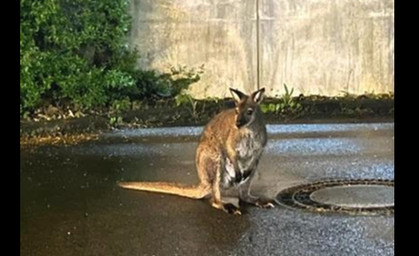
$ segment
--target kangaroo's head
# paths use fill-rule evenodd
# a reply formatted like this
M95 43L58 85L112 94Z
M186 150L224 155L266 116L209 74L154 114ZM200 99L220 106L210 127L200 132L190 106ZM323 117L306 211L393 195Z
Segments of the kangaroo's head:
M260 89L254 92L249 96L238 90L230 88L231 93L235 102L236 120L236 126L239 128L249 125L259 118L260 112L260 108L259 106L263 99L264 91L265 93L265 88Z

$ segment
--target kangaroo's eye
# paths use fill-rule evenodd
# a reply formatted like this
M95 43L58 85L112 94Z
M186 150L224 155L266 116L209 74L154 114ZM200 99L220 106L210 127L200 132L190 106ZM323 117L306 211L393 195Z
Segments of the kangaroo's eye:
M247 111L247 115L251 115L253 113L253 109L251 108L250 107Z

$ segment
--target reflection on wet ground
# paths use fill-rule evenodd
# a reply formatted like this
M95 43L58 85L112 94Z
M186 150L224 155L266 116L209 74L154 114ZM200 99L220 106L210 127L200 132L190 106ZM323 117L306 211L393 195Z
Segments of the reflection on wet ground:
M21 255L28 255L363 255L394 255L394 216L368 216L322 215L294 210L279 206L271 211L248 207L244 216L230 216L209 206L208 202L191 200L173 196L123 190L116 186L116 181L123 180L173 181L192 184L197 181L194 163L194 153L201 127L186 127L117 131L102 135L100 140L69 146L45 146L21 149ZM390 123L360 124L268 125L269 140L254 182L254 192L273 197L281 190L294 185L326 178L371 178L394 179L394 125Z

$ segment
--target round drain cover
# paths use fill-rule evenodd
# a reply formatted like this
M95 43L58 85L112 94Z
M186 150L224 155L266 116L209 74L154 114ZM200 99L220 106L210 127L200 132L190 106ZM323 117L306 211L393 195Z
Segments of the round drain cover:
M394 188L390 186L366 185L354 185L352 186L339 186L328 188L326 188L315 191L310 195L311 199L317 202L331 204L346 207L386 207L394 205Z
M364 180L336 180L320 181L315 183L307 184L289 188L282 191L277 195L278 202L286 206L300 209L304 209L316 212L339 212L353 214L394 214L394 180L362 179Z

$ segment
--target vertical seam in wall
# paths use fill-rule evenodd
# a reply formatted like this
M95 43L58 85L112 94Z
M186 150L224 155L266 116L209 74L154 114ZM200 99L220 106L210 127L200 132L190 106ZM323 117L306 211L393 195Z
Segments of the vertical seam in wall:
M256 84L257 82L257 90L261 89L260 88L260 36L259 25L260 21L259 12L259 0L256 0L256 75L257 79Z

